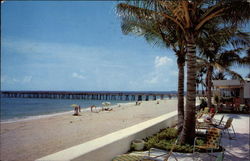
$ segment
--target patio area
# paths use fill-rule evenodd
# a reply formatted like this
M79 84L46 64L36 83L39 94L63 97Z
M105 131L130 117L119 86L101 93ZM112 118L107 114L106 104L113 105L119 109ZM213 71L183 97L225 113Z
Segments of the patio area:
M221 143L221 145L225 148L224 155L224 160L227 161L247 161L250 159L249 154L249 115L242 114L240 115L236 114L217 114L214 118L219 120L223 115L224 115L224 121L225 121L230 117L234 118L232 123L236 134L236 138L230 139L227 133L226 132L222 134ZM207 154L205 153L198 153L193 154L187 153L179 153L173 152L169 158L168 157L168 161L188 161L192 160L209 161L221 160L222 158L223 153L221 152ZM154 149L150 151L150 156L153 157L163 155L162 157L160 157L154 158L158 161L164 161L164 154L165 154L169 153L165 151L158 149ZM130 153L130 155L137 156L148 156L149 151L144 151L142 152L134 152ZM229 131L231 135L232 133L232 129L231 127Z

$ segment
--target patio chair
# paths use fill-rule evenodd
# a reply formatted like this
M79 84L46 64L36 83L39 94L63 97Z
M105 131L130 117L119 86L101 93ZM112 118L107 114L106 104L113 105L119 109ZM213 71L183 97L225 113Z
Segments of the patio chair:
M222 152L220 152L218 156L217 156L215 161L223 161L224 160L224 156L225 150L223 147Z
M196 126L196 134L206 134L207 130L210 128L214 127L218 127L223 123L224 115L223 115L220 120L214 119L215 118L211 119L211 122L207 122L203 121L205 122L199 122L197 119Z
M212 153L215 151L213 150L218 150L220 147L221 134L221 130L217 128L210 128L208 131L208 133L206 135L205 141L203 145L198 145L196 144L197 140L198 139L202 137L196 137L194 141L193 153L195 157L195 154L199 154L199 150L201 150L205 151L208 155L210 151Z
M210 113L209 112L209 107L205 107L203 113L204 114Z
M196 124L196 129L207 129L211 127L213 123L212 121L216 119L213 119L214 115L214 112L213 114L207 113L208 114L204 114L202 117L198 118L197 117Z
M230 140L231 139L235 139L236 138L236 134L234 128L232 124L233 118L231 117L229 118L228 119L225 124L221 125L222 126L217 126L217 128L221 129L223 132L224 134L226 130L227 132ZM230 126L231 127L234 135L232 138L229 131Z
M224 117L224 115L223 115L220 120L213 119L212 122L212 126L216 127L220 126L223 121Z
M180 135L179 135L172 146L171 147L170 151L167 152L167 153L153 157L150 156L151 151L155 149L156 148L150 148L149 151L148 155L151 159L152 157L152 160L156 159L157 161L157 158L162 157L164 158L164 161L168 161L169 157L172 156L174 157L175 161L179 161L178 160L176 157L173 153L173 151L177 144L180 137Z

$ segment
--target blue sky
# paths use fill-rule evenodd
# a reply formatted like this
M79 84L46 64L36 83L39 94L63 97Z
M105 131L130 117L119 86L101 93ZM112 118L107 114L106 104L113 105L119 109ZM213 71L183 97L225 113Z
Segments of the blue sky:
M80 1L68 2L50 1L40 2L30 1L26 2L22 1L18 2L4 2L1 7L2 32L1 41L1 89L4 90L106 90L137 90L154 91L177 90L177 69L175 56L171 50L165 49L150 45L141 37L129 36L123 35L120 28L120 21L115 12L115 7L118 2L88 2ZM240 69L235 69L245 76L249 71Z

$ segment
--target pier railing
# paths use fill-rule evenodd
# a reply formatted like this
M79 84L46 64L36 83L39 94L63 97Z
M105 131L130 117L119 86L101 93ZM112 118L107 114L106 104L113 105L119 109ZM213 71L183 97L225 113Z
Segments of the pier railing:
M153 100L168 98L176 97L176 93L172 92L173 93L167 92L111 92L107 91L107 92L102 91L98 92L83 92L55 91L2 91L1 93L1 97L12 98L37 98L58 99L73 99L94 100L114 100L135 101L139 101L146 100L144 101Z

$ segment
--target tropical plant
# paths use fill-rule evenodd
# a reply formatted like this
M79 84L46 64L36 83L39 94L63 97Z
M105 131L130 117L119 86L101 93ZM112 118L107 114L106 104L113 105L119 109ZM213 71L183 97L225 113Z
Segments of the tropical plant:
M250 78L250 72L246 77L246 78Z
M224 72L217 70L218 71L214 71L213 76L213 80L226 80L227 79L226 76L225 72Z
M196 41L198 36L211 21L217 20L222 22L222 25L225 22L230 22L234 25L238 25L238 23L243 22L250 17L249 12L250 7L247 0L239 0L235 1L221 0L222 1L213 0L209 1L205 0L171 0L167 1L159 0L145 0L143 1L137 0L133 1L128 1L125 3L119 3L117 7L119 14L124 15L128 17L142 19L146 20L151 18L155 19L165 26L176 26L177 30L180 29L181 33L184 37L186 42L187 68L187 89L186 108L184 118L184 122L180 140L182 144L183 143L188 143L192 144L195 136L195 112L196 84L195 80L196 72Z
M243 32L237 31L235 27L227 27L220 29L213 27L207 35L198 41L198 45L200 50L200 54L201 58L198 58L200 64L202 68L206 67L206 86L207 90L206 94L208 101L208 107L212 107L212 100L211 102L212 94L211 90L212 86L212 75L215 69L229 73L232 77L237 78L243 80L243 78L237 73L229 69L229 67L235 64L240 65L246 65L250 63L250 62L244 61L240 56L241 52L244 51L244 48L250 46L250 39L248 34ZM236 49L229 50L225 50L225 46L229 46L227 45L231 45Z
M157 45L161 47L163 46L172 49L177 57L178 73L178 131L181 132L183 124L184 116L184 77L185 55L185 40L180 33L182 31L176 31L176 27L172 26L166 27L156 20L152 18L148 18L147 21L141 19L135 18L133 19L125 17L122 17L122 20L121 25L122 31L125 35L130 34L132 34L138 36L143 36L147 42L154 44L152 45Z

